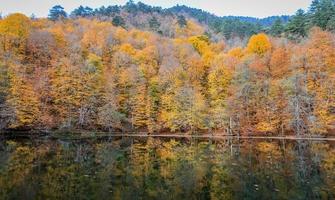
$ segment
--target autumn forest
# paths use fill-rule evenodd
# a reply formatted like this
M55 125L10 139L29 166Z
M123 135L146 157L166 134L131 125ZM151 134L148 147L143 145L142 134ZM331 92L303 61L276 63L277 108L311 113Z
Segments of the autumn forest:
M284 17L277 17L267 24L256 22L248 22L241 19L220 18L204 11L181 6L168 9L164 9L130 1L126 5L105 7L94 9L82 6L67 14L61 6L54 6L51 10L48 18L29 17L19 13L10 14L1 18L0 23L0 130L90 130L108 132L189 133L215 133L247 135L320 135L335 134L335 2L331 0L314 1L308 11L299 10L294 16Z

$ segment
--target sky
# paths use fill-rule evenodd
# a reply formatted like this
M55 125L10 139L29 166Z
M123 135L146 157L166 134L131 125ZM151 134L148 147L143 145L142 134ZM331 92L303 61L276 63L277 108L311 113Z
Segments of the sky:
M312 0L141 0L146 4L163 7L164 8L173 6L177 4L182 5L186 5L188 6L202 9L220 16L226 16L230 15L239 16L246 16L259 17L259 18L276 15L293 15L299 8L306 10L310 5ZM124 5L128 0L0 0L0 12L3 16L12 13L18 12L23 13L29 16L33 14L38 17L46 17L50 8L53 6L58 4L63 6L67 12L71 12L75 8L81 5L94 8L111 5Z

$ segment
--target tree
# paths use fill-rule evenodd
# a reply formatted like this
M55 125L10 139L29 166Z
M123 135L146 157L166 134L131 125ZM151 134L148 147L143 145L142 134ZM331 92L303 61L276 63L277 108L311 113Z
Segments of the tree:
M2 34L5 34L20 38L26 38L28 35L30 31L31 27L31 23L30 19L26 16L22 14L18 13L13 14L7 16L7 17L2 20L0 25L0 30Z
M156 17L152 17L154 18L150 19L149 24L150 28L154 31L158 31L161 25L159 21L158 21Z
M0 103L1 105L5 103L6 97L8 93L9 81L8 67L5 64L1 63L0 64Z
M6 104L12 109L14 116L14 120L10 121L9 128L28 128L26 127L32 128L38 120L40 115L40 103L37 95L34 90L33 86L19 74L18 70L19 70L17 66L10 66L9 76L10 78L10 85L8 93L8 97L6 99Z
M266 53L270 51L272 47L271 43L267 35L263 33L262 33L255 35L250 38L247 47L247 51L250 53L255 54L259 56L264 56L265 54Z
M332 100L328 97L334 96L334 90L329 88L332 88L334 83L331 76L335 71L335 62L334 57L335 55L334 50L335 44L332 40L332 35L318 28L311 29L310 38L305 48L306 60L307 61L305 74L306 78L305 83L305 89L311 101L309 106L310 110L308 122L309 126L309 132L319 134L326 133L331 126L332 121L335 119L331 112Z
M123 43L123 44L112 49L113 53L112 55L110 71L108 71L108 76L113 77L108 79L115 93L116 99L116 103L118 106L118 112L125 114L128 119L131 119L133 104L132 98L134 94L136 80L138 79L138 71L136 67L135 62L134 56L136 55L136 50L131 44L127 43Z
M187 22L186 18L182 15L179 15L177 18L178 26L179 24L180 28L183 28L187 26Z
M148 90L147 86L143 77L139 77L139 79L136 84L136 88L134 93L133 96L133 100L132 105L133 103L132 110L132 125L137 129L146 128L148 123L147 107L148 99Z
M160 109L161 99L161 89L159 84L158 77L155 77L151 79L148 84L148 99L146 107L147 111L148 120L147 123L148 131L151 133L157 131L159 131L158 120L159 113Z
M48 16L50 20L55 21L65 19L67 17L67 13L65 12L63 7L59 5L57 5L53 6L49 11L49 15Z
M310 19L311 26L317 26L323 29L324 30L326 30L329 22L331 19L331 18L335 16L335 2L331 0L314 0L311 5L310 10L309 12L311 16Z
M269 66L269 71L272 78L284 78L289 72L290 60L290 56L288 50L283 47L275 48L271 56Z
M85 6L87 7L80 6L71 12L71 16L78 17L88 17L93 15L94 13L93 14L93 9L89 7Z
M210 98L210 105L211 109L210 114L212 124L213 122L213 127L216 128L224 128L226 124L225 125L226 119L226 112L225 114L227 103L227 99L229 95L228 92L228 88L229 88L232 77L232 75L230 71L226 67L221 65L217 65L212 68L209 74L208 79L209 90Z
M111 17L116 15L119 14L120 14L120 7L116 5L114 6L108 6L107 8L103 6L98 9L95 9L94 12L95 15L103 16L107 16Z
M18 13L13 14L9 15L6 18L1 21L0 26L0 31L1 41L2 47L4 52L10 51L16 54L20 54L23 55L26 47L26 40L31 31L31 23L30 19L26 16L22 14Z
M124 19L120 16L115 16L112 21L112 24L117 27L120 26L124 28L125 27L125 23Z
M283 33L285 28L280 18L278 18L271 27L270 30L270 34L274 36L279 36Z
M293 38L298 37L305 37L307 34L307 17L304 11L300 9L296 13L291 19L288 23L286 27L286 31L289 37Z
M189 74L181 68L175 70L168 75L168 79L162 83L162 93L160 107L160 116L159 118L161 122L163 127L168 129L174 132L177 131L188 131L205 130L210 127L208 113L206 109L207 108L207 103L204 96L197 85L191 85Z
M327 26L327 30L329 30L333 32L335 31L335 15L331 17L328 22Z
M335 53L334 34L325 30L333 30L332 0L314 1L309 12L299 11L291 18L285 35L282 30L289 17L273 17L262 19L239 17L227 17L221 18L182 5L167 10L131 1L125 6L114 6L102 7L93 11L91 8L80 6L71 13L71 18L63 21L51 22L64 17L64 9L56 6L52 9L53 19L36 18L32 20L21 14L12 14L0 20L0 128L76 128L92 130L99 129L106 131L121 131L140 130L152 133L162 131L203 132L215 129L232 134L282 134L294 132L298 135L313 134L324 134L334 129L334 101ZM267 31L271 37L260 31Z
M121 130L123 129L122 122L126 119L125 115L117 111L117 107L115 103L113 102L113 98L108 98L109 102L108 102L98 110L98 118L97 120L99 125L103 127L103 129L107 129L108 131L117 130Z
M51 66L51 61L52 63L53 58L55 58L57 53L58 53L59 49L57 49L56 41L51 33L47 31L33 31L29 36L27 40L26 61L27 61L32 64L36 64L36 68L42 67L46 68Z
M156 47L152 46L148 46L141 51L138 51L135 57L138 67L139 72L136 84L134 107L132 114L135 127L141 128L146 127L149 132L153 132L157 130L157 121L159 109L160 95L158 81L157 77L158 71L158 53Z
M206 110L206 106L204 98L199 91L197 91L193 88L185 86L176 90L172 98L166 96L162 99L164 99L163 104L166 104L165 107L170 109L163 110L163 117L166 127L173 131L190 131L192 132L196 130L206 129L209 127L207 115Z
M102 89L103 81L102 77L103 67L101 62L101 58L91 53L85 63L81 63L82 67L79 71L78 66L72 64L72 60L64 59L56 66L50 70L51 94L51 104L52 102L55 118L58 120L59 128L69 128L80 127L82 128L91 126L95 124L97 110L104 102L101 97L103 92Z
M133 0L128 0L125 6L124 7L124 8L127 12L132 14L135 15L137 10L137 6L134 2Z
M6 102L9 92L10 82L9 71L8 66L2 63L0 63L0 130L1 130L7 127L10 122L14 120L13 112L9 106Z
M262 27L260 24L256 23L244 22L240 20L227 18L222 21L221 24L220 32L224 35L226 39L229 39L237 37L244 38L249 37L262 31Z

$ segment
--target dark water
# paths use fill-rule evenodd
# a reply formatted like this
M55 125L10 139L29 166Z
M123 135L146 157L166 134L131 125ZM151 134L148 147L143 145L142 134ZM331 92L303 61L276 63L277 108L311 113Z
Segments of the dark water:
M335 199L335 143L305 141L263 140L250 140L246 141L228 140L167 139L149 138L116 138L88 140L51 140L42 138L31 140L18 140L0 139L0 199L127 199L243 199Z

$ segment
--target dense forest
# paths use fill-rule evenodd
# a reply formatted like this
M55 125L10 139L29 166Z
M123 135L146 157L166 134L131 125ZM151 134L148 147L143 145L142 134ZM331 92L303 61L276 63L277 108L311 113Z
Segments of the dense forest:
M95 9L81 6L68 15L60 5L52 7L48 18L29 17L16 12L0 19L0 130L72 130L76 129L110 131L185 132L195 133L216 132L235 134L295 134L300 135L325 134L333 132L335 127L335 0L314 0L308 11L299 10L294 16L271 17L264 19L259 19L240 17L219 17L201 10L180 6L164 9L130 1L125 6L112 6Z

